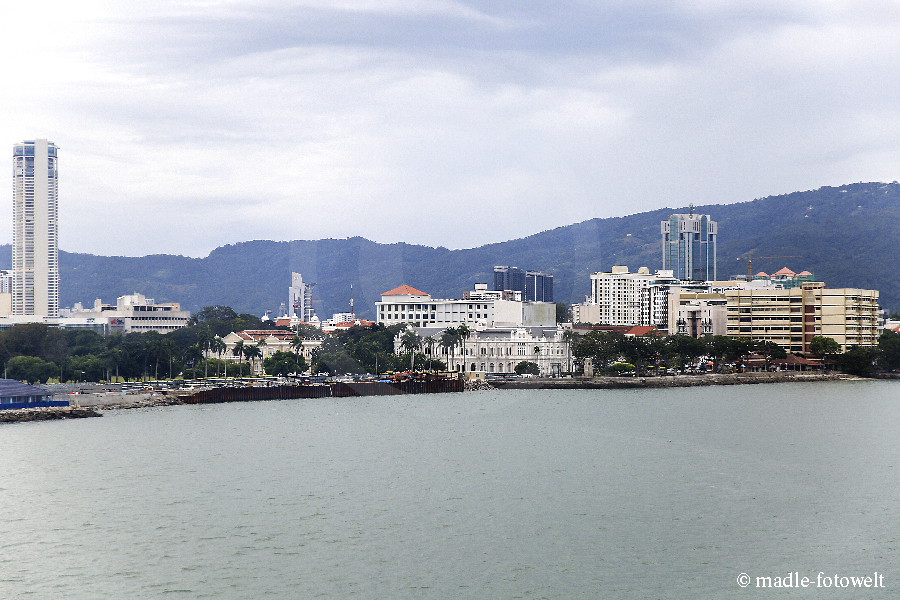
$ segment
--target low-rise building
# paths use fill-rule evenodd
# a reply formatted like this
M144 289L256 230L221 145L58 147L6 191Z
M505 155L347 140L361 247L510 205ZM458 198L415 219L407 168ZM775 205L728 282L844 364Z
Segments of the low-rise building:
M230 362L245 362L243 355L239 356L235 353L235 348L240 342L244 347L256 345L260 348L260 356L251 362L254 375L263 375L263 361L279 351L297 353L298 349L291 345L296 333L289 330L246 330L239 332L233 332L222 338L226 349L220 354L209 352L205 354L210 358L218 358ZM313 352L322 345L322 339L303 339L299 354L305 358L308 365L312 365Z
M511 374L515 372L515 366L523 361L536 362L542 376L557 375L571 371L571 357L570 338L565 333L567 326L482 327L469 330L468 337L460 339L458 345L448 347L441 344L442 335L446 328L440 327L415 328L416 333L424 338L422 353L427 357L444 362L450 371L480 371L489 374ZM399 354L403 352L400 333L395 339L395 352Z
M161 333L167 333L187 326L190 316L190 311L182 310L179 303L157 303L151 298L147 298L142 294L137 293L118 297L115 305L104 304L98 298L91 309L84 309L80 303L71 309L61 309L57 325L63 328L91 328L103 333L123 333L155 331Z

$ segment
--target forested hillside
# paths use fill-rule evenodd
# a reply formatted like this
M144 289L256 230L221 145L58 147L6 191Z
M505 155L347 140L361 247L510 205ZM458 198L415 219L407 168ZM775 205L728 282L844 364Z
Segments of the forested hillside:
M302 273L305 282L315 282L314 305L321 316L328 317L334 312L348 310L352 283L356 314L371 318L381 293L404 283L443 298L456 298L476 282L492 283L494 264L548 271L554 275L556 301L581 302L589 291L589 274L618 264L661 269L660 222L673 212L688 212L684 206L617 218L595 219L522 238L472 249L452 250L405 244L380 244L361 238L282 242L254 241L220 247L203 259L164 255L130 258L61 253L61 304L92 303L96 297L112 303L120 295L140 292L159 301L175 301L194 312L207 305L228 305L238 311L261 315L267 310L275 311L286 298L292 270ZM754 260L754 270L771 272L786 266L795 271L808 270L831 287L856 287L880 289L882 306L891 311L900 310L900 251L900 186L896 183L861 183L770 197L731 205L695 206L694 212L708 214L719 223L718 265L720 278L746 272L746 262L736 260L750 252L756 256L800 256L776 260ZM0 267L9 269L10 247L0 247Z

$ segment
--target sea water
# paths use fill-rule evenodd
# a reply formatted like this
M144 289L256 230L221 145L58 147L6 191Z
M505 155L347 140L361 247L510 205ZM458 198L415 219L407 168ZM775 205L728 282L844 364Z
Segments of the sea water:
M890 598L900 591L900 383L859 381L633 390L495 391L397 397L298 400L109 411L102 418L0 425L0 598L96 599L517 598L744 598L753 597ZM879 587L852 588L850 577L883 576Z

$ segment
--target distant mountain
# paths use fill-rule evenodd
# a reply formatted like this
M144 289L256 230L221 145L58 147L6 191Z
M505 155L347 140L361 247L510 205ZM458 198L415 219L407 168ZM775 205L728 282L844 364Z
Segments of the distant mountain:
M139 292L160 301L179 302L191 312L212 304L229 305L238 311L260 315L285 303L292 270L301 273L305 282L315 282L314 305L321 318L349 310L351 283L356 315L372 318L381 293L405 283L441 298L456 298L478 281L492 285L495 264L547 271L555 276L555 300L569 303L582 301L589 292L589 274L623 264L634 270L641 266L661 268L661 222L673 213L687 213L688 208L663 209L619 218L594 219L519 239L470 249L452 250L405 244L380 244L361 238L282 242L254 241L220 247L203 259L169 255L154 255L136 258L60 253L61 305L92 304L96 297L112 303L118 296ZM746 261L736 260L749 252L757 256L800 256L775 260L753 260L754 271L774 272L785 265L795 271L808 270L831 287L856 287L880 290L882 308L900 311L900 188L897 183L860 183L764 198L738 204L695 206L694 213L708 214L719 224L718 267L720 278L747 272ZM11 249L0 245L0 268L10 268Z

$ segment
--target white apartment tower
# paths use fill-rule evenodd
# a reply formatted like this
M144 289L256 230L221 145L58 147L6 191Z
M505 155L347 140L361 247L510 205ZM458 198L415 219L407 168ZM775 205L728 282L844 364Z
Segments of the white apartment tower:
M13 184L14 190L13 221L11 310L13 315L30 315L54 318L58 316L59 298L58 237L58 169L57 146L44 138L15 144L13 158Z

